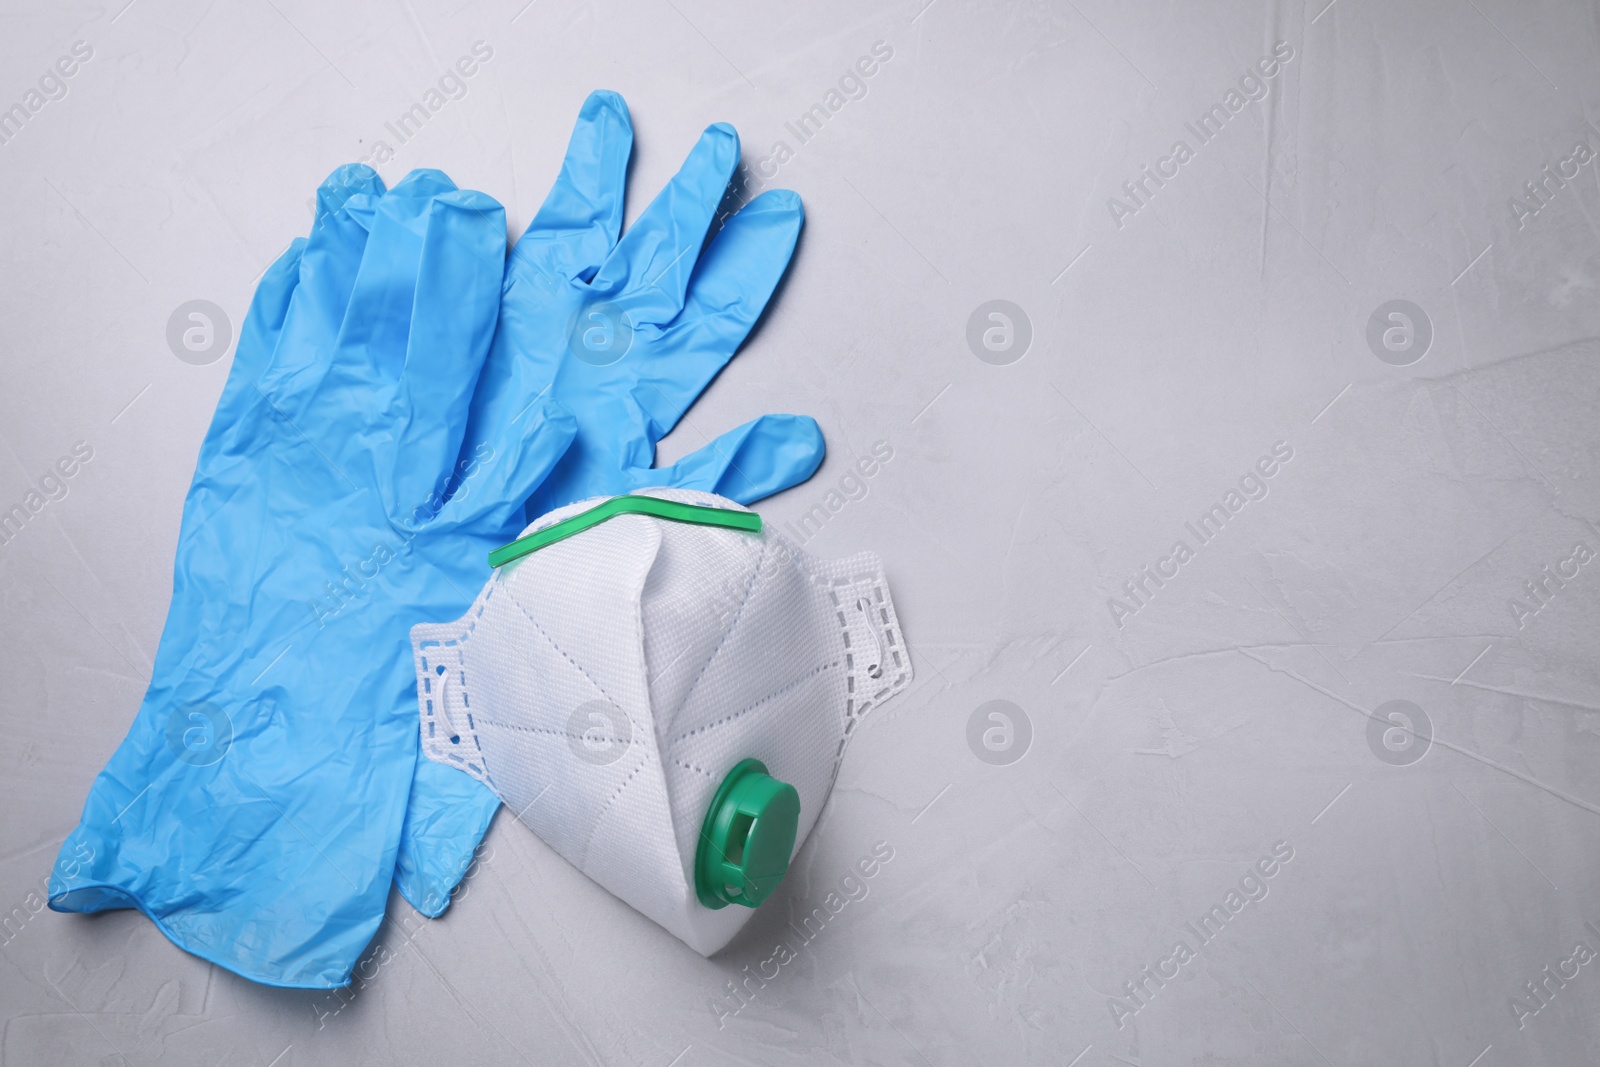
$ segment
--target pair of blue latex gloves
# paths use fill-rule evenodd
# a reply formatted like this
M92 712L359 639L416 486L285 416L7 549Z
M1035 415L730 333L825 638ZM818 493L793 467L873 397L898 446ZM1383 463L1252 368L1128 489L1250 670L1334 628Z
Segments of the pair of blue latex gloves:
M655 447L743 342L788 265L803 218L799 199L788 190L761 194L705 241L740 155L736 132L724 124L708 128L675 178L619 240L633 128L621 97L598 91L583 106L556 187L507 257L504 209L485 194L458 189L439 171L415 170L391 191L365 166L342 167L320 188L315 226L266 272L256 293L184 507L171 604L148 691L128 735L92 786L80 824L63 845L50 885L50 907L63 912L139 907L180 947L259 982L294 987L342 986L383 918L390 884L430 917L443 911L500 802L484 785L421 757L409 627L459 617L488 577L487 551L515 538L529 517L580 499L662 484L712 491L748 504L808 479L823 459L822 436L811 418L771 414L730 432L671 467L653 468Z

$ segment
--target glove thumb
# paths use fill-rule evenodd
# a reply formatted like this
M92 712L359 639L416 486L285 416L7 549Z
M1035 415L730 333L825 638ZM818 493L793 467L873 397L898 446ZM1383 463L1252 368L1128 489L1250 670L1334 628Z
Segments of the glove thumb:
M816 421L808 416L769 414L731 430L669 467L634 470L630 473L636 487L657 486L692 489L718 494L747 506L805 481L815 473L825 455L824 439Z

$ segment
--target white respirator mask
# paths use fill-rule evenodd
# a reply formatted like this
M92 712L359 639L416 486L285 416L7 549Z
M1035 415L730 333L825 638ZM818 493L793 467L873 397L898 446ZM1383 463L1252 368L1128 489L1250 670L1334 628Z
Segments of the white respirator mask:
M550 512L489 558L498 569L462 619L412 628L424 755L485 782L535 834L592 879L705 956L725 946L778 884L815 822L832 788L846 743L866 712L909 686L913 673L879 559L869 552L839 561L818 561L761 525L760 516L726 498L690 490L650 489L633 495L585 501Z

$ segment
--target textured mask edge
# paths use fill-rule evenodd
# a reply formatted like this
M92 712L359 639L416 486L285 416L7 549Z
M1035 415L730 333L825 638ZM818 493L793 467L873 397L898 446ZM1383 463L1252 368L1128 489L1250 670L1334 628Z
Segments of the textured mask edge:
M912 662L893 602L881 558L869 551L839 560L821 560L790 544L789 549L830 599L846 656L848 682L845 729L840 754L864 715L907 689L915 677Z
M464 652L480 617L500 584L492 577L465 615L453 622L415 624L410 632L417 685L420 743L425 757L444 766L453 767L493 787L466 697L469 681Z

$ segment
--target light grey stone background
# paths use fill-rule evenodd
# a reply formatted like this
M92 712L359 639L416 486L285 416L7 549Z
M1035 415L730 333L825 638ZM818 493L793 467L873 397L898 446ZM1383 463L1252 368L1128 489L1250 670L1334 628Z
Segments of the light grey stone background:
M724 0L372 2L141 0L6 4L0 15L0 106L20 103L79 41L93 52L0 148L1 511L21 503L74 448L93 453L0 550L3 746L0 750L3 1064L971 1064L1572 1065L1600 1057L1600 845L1600 561L1598 213L1600 23L1591 4L1490 0L1193 5L957 0L757 6ZM33 910L58 845L137 706L165 613L181 503L229 358L168 347L168 320L190 300L212 301L237 331L258 274L311 220L309 197L336 163L371 157L388 181L426 165L500 198L519 232L549 187L580 101L597 86L624 93L639 131L628 216L635 217L709 121L738 126L752 182L799 190L808 224L787 282L759 332L662 449L668 460L766 410L812 413L828 435L829 459L813 481L762 506L778 523L827 514L808 548L826 556L872 547L884 556L919 674L915 689L869 720L791 877L726 953L705 961L595 886L510 819L500 819L466 893L441 922L424 922L396 897L364 979L343 996L259 987L179 952L141 915L66 916ZM403 144L388 128L481 40L493 56ZM875 848L893 855L847 897L843 878ZM861 485L843 479L880 441L893 457ZM1205 543L1187 527L1216 504L1227 523ZM877 45L893 54L858 84L845 76ZM1369 346L1368 319L1396 299L1421 310L1380 321ZM1217 905L1228 920L1204 942L1189 929ZM815 104L827 119L804 141L790 127Z

